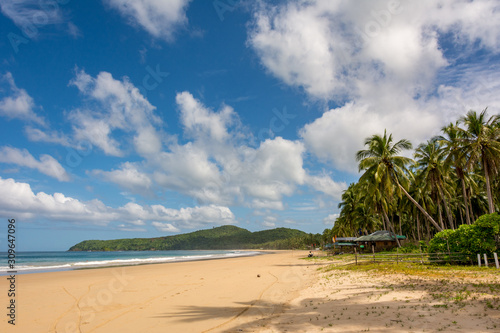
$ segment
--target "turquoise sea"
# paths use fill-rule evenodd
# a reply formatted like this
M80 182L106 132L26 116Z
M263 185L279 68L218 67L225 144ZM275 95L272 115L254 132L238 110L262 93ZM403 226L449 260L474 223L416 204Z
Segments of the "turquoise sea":
M5 251L1 253L0 271L0 275L8 275L7 271L16 271L16 274L23 274L89 268L126 265L132 265L186 261L214 259L229 258L233 257L257 255L260 252L252 251L234 251L212 250L206 250L202 251L130 251L108 252L72 252L62 251L40 252L20 252L16 253L14 269L8 267L8 255Z

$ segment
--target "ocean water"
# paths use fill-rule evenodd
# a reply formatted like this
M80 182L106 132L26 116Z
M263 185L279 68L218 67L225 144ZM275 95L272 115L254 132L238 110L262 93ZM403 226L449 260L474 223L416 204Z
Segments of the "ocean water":
M70 252L62 251L40 252L16 252L15 265L13 269L8 266L8 255L5 251L0 253L0 276L4 275L8 275L7 271L16 271L16 274L23 274L89 268L128 265L132 265L186 261L216 259L256 255L260 252L252 251L234 251L212 250L205 250L201 251L129 251L107 252Z

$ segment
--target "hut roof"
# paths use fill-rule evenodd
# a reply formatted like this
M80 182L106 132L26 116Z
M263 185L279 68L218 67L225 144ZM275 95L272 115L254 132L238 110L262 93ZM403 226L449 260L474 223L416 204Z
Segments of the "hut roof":
M377 231L371 234L366 236L361 236L354 241L358 242L389 241L395 241L394 233L384 230L382 231ZM397 238L401 240L406 238L407 237L401 235L397 235Z
M350 242L355 241L357 237L337 237L336 240L338 242Z

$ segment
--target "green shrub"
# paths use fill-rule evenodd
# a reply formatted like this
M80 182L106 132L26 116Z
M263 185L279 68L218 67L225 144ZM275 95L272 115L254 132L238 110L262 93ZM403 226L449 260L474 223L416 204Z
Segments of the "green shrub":
M479 253L485 253L489 256L500 248L499 244L500 234L500 215L496 213L481 216L473 225L461 225L458 229L454 230L447 229L437 233L429 243L428 252L433 253L457 252L464 254L464 262L469 260Z

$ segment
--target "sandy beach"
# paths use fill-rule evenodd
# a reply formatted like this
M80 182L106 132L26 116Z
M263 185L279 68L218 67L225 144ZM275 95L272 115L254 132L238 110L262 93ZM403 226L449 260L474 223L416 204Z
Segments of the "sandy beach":
M500 326L500 275L463 274L433 275L425 277L340 270L325 271L330 262L301 260L308 254L304 251L284 251L259 256L213 260L21 275L17 275L16 326L8 325L4 316L0 332L84 332L267 332L495 332ZM7 290L6 278L2 277L1 289ZM6 293L2 292L2 305L7 303Z
M303 251L287 251L271 254L238 258L96 269L20 275L16 276L16 326L7 324L8 317L3 316L0 332L57 332L64 333L69 332L213 332L238 331L239 326L282 312L287 304L302 290L313 282L317 272L299 258L308 255ZM3 277L0 285L2 309L6 312L8 281Z
M500 332L500 275L498 270L490 268L486 269L457 270L440 267L418 267L409 274L379 271L359 271L345 270L342 266L335 270L328 270L326 265L318 276L315 284L302 290L297 298L290 302L287 310L284 314L266 320L265 325L256 331L261 333L280 332L466 332Z

